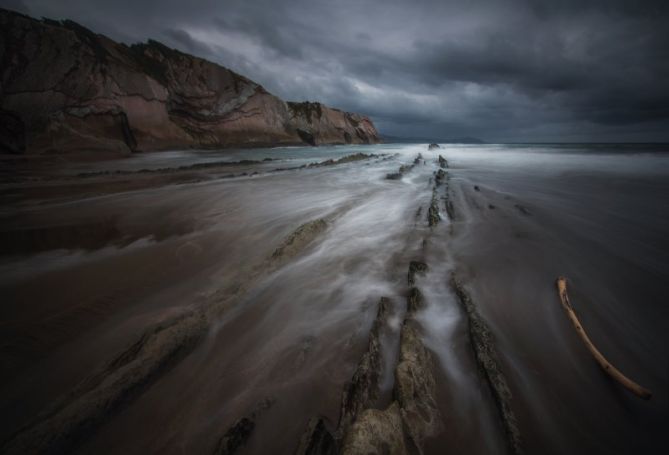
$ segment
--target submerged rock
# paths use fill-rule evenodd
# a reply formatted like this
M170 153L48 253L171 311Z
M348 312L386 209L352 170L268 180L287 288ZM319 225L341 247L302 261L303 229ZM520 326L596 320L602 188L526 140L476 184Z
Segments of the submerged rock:
M433 143L432 143L428 145L428 150L430 150L439 149L440 148L439 144Z
M396 173L392 173L386 174L386 179L393 180L397 180L401 179L403 175L411 170L418 164L419 164L422 159L422 155L419 153L411 165L401 165Z
M338 159L330 159L317 163L312 163L305 166L306 167L321 167L335 165L364 160L377 157L380 155L360 153L355 154L348 155Z
M408 277L408 285L412 287L415 283L415 278L416 274L423 274L429 269L426 263L419 261L411 261L409 266Z
M279 247L278 246L272 255L272 259L283 259L291 257L305 245L310 242L327 227L327 223L324 219L320 218L307 222L300 226L288 236L284 240Z
M447 173L442 169L439 169L436 174L435 177L435 182L436 186L440 186L441 185L445 182L447 177Z

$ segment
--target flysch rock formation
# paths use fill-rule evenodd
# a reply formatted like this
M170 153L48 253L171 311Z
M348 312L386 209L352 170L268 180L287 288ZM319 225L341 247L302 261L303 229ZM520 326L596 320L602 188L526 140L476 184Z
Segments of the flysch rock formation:
M422 328L415 315L426 305L422 294L414 285L417 277L429 269L426 263L411 260L407 277L410 288L408 293L406 311L400 333L399 356L394 375L393 401L383 410L373 407L379 395L379 381L383 360L380 337L386 326L390 310L390 300L384 296L380 299L377 314L371 329L367 348L352 378L344 387L339 422L335 431L330 431L323 417L315 417L310 420L294 455L357 455L366 454L419 455L423 453L424 441L442 431L443 423L436 401L436 387L432 354L422 341Z
M394 401L384 410L370 408L359 414L344 438L341 451L341 455L378 454L405 455L423 454L424 440L441 432L443 422L436 401L436 384L434 376L432 354L423 343L421 333L422 329L416 318L416 313L424 307L424 299L418 288L411 286L407 300L407 309L400 333L400 347L399 360L395 370L395 384L393 390Z
M378 132L368 117L331 108L316 102L288 103L266 91L262 86L215 63L177 51L155 41L128 46L91 31L72 21L39 20L0 8L0 153L23 153L101 151L121 154L181 147L205 148L216 147L251 147L277 145L306 145L360 143L376 143L380 141Z
M43 411L32 421L0 444L0 454L41 454L72 453L97 428L130 403L162 376L195 349L205 336L212 322L229 307L230 303L247 290L250 283L275 270L282 264L304 251L327 227L336 213L327 218L319 218L305 223L284 239L271 256L249 274L246 281L214 292L207 302L148 328L138 340ZM234 453L238 447L243 446L253 430L257 417L272 404L273 399L261 402L252 413L236 422L220 439L215 453Z

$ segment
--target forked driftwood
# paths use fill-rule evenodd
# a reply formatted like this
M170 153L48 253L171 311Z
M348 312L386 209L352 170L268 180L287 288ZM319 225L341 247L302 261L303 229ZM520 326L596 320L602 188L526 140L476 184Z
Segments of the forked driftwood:
M650 390L644 388L627 377L611 364L606 359L590 340L577 317L570 303L567 291L567 281L565 277L558 277L556 283L561 303L577 332L588 349L603 370L615 380L640 398L647 400L651 398L652 394Z

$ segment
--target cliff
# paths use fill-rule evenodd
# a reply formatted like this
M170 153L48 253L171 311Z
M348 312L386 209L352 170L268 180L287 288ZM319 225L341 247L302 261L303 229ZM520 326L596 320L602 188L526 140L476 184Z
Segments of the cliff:
M93 32L72 21L37 20L20 14L0 9L0 149L4 152L29 152L110 151L125 154L133 152L183 147L244 147L278 145L358 143L375 143L381 140L370 118L328 107L318 103L287 103L266 91L262 86L217 64L169 48L155 41L128 46Z

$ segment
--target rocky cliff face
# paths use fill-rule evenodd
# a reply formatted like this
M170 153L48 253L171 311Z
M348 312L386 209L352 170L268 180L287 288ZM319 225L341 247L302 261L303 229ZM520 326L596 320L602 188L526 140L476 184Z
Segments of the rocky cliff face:
M155 41L128 46L97 34L71 21L36 20L26 16L0 9L0 149L5 152L57 152L102 150L123 153L181 147L214 147L352 143L379 143L379 135L370 119L364 116L327 107L319 103L286 103L254 82L214 63L171 49Z

